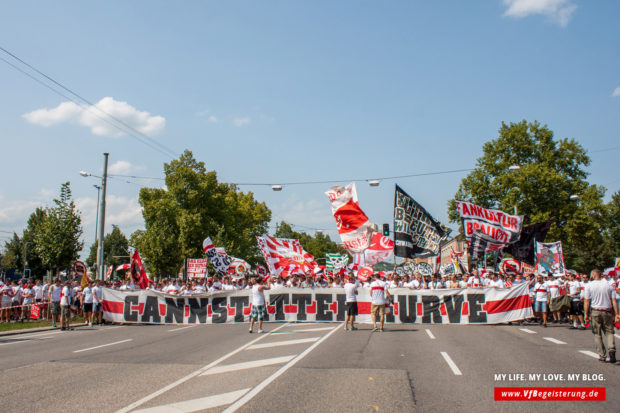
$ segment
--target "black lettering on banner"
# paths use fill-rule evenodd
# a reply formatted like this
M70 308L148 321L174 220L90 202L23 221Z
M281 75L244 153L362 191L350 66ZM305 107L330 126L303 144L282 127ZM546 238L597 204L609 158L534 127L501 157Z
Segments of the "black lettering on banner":
M231 296L230 299L231 306L235 308L234 322L243 322L244 320L243 308L249 305L249 296Z
M212 319L212 323L225 323L227 319L227 315L228 311L226 303L227 301L225 296L223 297L213 297L212 302L212 312L213 310Z
M146 296L144 311L140 321L148 323L148 322L159 323L161 322L161 318L159 310L159 304L157 296Z
M346 315L345 311L346 295L344 294L337 294L336 297L338 309L337 314L337 321L344 321L345 319L345 315Z
M307 318L306 310L306 306L312 301L312 294L292 294L292 304L297 306L298 311L297 314L297 321L305 321Z
M179 298L175 299L170 297L165 297L166 306L167 306L165 319L165 323L183 323L185 303L185 298Z
M463 295L457 294L459 295L444 295L443 299L447 312L449 320L451 324L460 324L461 310L464 299Z
M388 314L386 311L385 316L385 322L390 323L394 323L395 319L394 312L394 307L392 304L390 307L390 311ZM386 304L386 309L387 307L387 302Z
M124 302L124 321L131 322L138 322L138 311L132 311L130 307L138 305L138 296L126 296Z
M418 295L400 295L395 298L399 304L399 318L402 323L415 323L416 317L416 306Z
M316 320L319 321L333 321L333 312L328 308L332 301L332 294L315 294L315 297L317 305Z
M442 320L441 315L439 308L440 304L438 297L434 296L422 296L423 308L423 314L422 323L431 323L431 314L433 319L432 322L436 324L442 324Z
M271 294L269 297L269 302L271 306L275 306L275 320L278 321L285 320L284 305L289 305L289 294Z
M196 318L198 318L198 322L202 324L206 324L207 320L207 314L208 298L200 298L199 302L197 298L188 298L188 302L190 310L190 315L188 319L188 323L192 324L196 323Z
M469 323L486 323L487 319L486 312L482 311L482 306L486 301L484 294L468 294L467 298L469 303Z

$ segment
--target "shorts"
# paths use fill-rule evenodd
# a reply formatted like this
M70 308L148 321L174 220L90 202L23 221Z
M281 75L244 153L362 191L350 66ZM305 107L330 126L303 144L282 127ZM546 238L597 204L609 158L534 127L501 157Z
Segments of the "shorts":
M352 302L346 302L346 310L347 316L357 316L358 314L358 306L356 301Z
M548 311L548 303L545 301L536 301L534 304L534 311L537 312L547 313Z
M58 302L51 302L50 305L51 314L54 315L59 315L60 313L60 303Z
M571 301L570 315L574 315L576 316L583 315L583 309L582 304L581 302L577 300L572 300L574 301Z
M377 304L372 304L371 307L371 315L374 314L375 316L379 315L382 317L384 317L385 313L385 306L384 304L376 305Z
M60 306L61 310L61 317L68 318L70 318L71 314L70 306Z
M93 303L93 312L99 312L103 311L101 309L101 304L99 303Z
M6 308L11 307L11 301L9 300L2 300L0 304L1 309L2 308Z
M263 321L265 315L266 307L265 305L252 305L250 316L250 319L253 319L257 321Z
M83 306L83 311L86 312L92 312L93 306L93 304L91 303L84 303Z

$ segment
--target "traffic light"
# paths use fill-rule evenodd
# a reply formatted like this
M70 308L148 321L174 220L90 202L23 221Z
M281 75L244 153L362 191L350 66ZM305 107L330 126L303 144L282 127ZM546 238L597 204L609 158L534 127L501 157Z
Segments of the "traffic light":
M385 236L389 236L390 234L390 229L389 224L385 223L383 225L383 235Z

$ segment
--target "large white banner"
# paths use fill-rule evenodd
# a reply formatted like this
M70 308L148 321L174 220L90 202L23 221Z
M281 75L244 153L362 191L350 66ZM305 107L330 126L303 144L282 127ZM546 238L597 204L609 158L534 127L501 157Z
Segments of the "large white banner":
M484 208L469 202L461 201L456 201L458 211L462 219L466 237L469 242L472 236L477 229L502 245L515 242L519 240L523 222L523 216L511 215L499 210L489 209Z
M390 313L385 316L388 323L403 324L423 323L444 324L493 324L519 320L532 317L532 310L528 286L525 282L509 289L484 288L478 289L412 290L406 289L391 289L394 300ZM248 290L229 291L186 296L175 296L150 290L120 291L104 288L103 293L104 318L108 321L125 323L176 324L211 324L248 322L251 308L252 292ZM341 322L345 320L345 294L342 288L282 288L266 292L267 312L266 321L304 321ZM358 298L359 314L356 319L359 323L370 323L370 290L360 287Z

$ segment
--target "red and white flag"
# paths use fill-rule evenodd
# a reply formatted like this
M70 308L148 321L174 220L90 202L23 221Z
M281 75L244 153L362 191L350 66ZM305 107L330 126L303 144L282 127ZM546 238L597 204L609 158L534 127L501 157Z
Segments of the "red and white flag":
M345 248L353 254L361 252L368 248L370 244L373 230L369 219L359 206L355 183L353 182L345 187L337 185L332 186L326 193L329 198L331 205L333 214L337 224L337 227Z
M208 236L203 242L203 251L210 261L216 271L221 278L227 275L229 267L233 260L232 257L228 256L225 251L224 248L220 247L216 248L213 244L212 240Z
M305 251L297 239L289 239L275 238L265 234L257 237L258 244L272 275L286 277L296 274L307 274L313 272L317 266L313 256Z
M107 268L106 275L106 280L108 280L112 277L111 276L113 269L113 265L111 265Z
M140 256L137 250L135 250L131 257L130 262L131 278L134 285L138 286L142 289L147 289L149 281L146 272L145 268L143 264Z
M390 238L378 232L374 232L371 239L371 243L368 249L363 252L365 260L364 264L367 265L373 266L392 257L394 253L394 241Z

